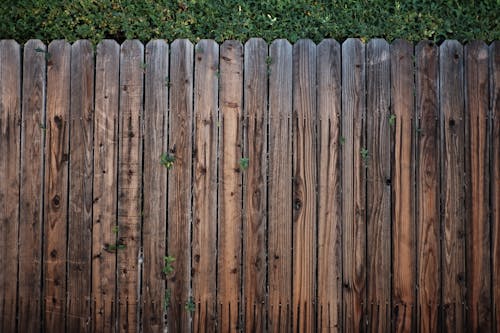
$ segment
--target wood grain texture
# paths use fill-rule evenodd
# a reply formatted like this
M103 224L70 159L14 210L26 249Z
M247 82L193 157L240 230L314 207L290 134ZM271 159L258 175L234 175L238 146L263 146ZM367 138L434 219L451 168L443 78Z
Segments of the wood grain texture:
M194 155L193 214L192 268L193 280L192 284L194 300L199 306L194 313L194 323L199 325L194 327L194 331L216 332L216 315L214 305L216 301L217 245L217 157L218 135L218 81L217 72L219 68L219 46L215 41L203 40L196 45L195 54L195 76L194 99L195 125L194 134L195 138L194 147L195 151Z
M441 149L442 153L441 166L442 230L443 240L442 244L443 286L443 328L448 331L455 332L461 332L464 328L465 313L462 305L465 301L465 227L464 223L465 217L464 166L464 102L463 79L463 47L456 41L445 41L440 47L440 105Z
M343 329L347 332L356 332L365 329L363 319L363 305L366 299L365 283L366 279L366 240L365 185L366 177L361 152L365 144L364 138L366 105L365 94L365 46L359 39L347 39L342 45L342 158L343 172L342 176L343 252L343 306L344 310L343 319Z
M268 326L270 332L289 332L291 328L291 321L286 310L291 305L292 231L292 126L292 45L287 41L283 39L274 41L270 46L269 53L270 58L269 73L269 117L268 156L268 241L269 309Z
M316 143L315 139L317 122L316 97L315 87L316 83L316 45L310 40L300 40L293 47L293 129L294 133L293 142L294 151L293 168L294 179L293 184L293 272L292 287L294 331L315 331L315 312L314 305L316 285L316 227L317 207L316 188L317 176Z
M491 293L490 246L490 227L488 219L489 177L489 149L487 138L489 104L488 47L484 42L471 42L465 46L465 122L465 158L466 176L465 191L466 225L467 295L467 331L492 331L491 302L489 301Z
M118 238L113 250L117 252L117 278L119 305L119 332L134 332L138 330L138 314L140 267L139 262L141 242L141 218L142 212L141 202L142 138L143 89L144 59L144 48L141 42L137 40L127 40L121 45L120 58L120 88L119 134L118 169Z
M318 186L318 297L318 331L324 332L341 331L341 322L339 305L342 299L342 252L341 229L342 218L341 191L341 157L340 153L341 107L341 51L339 43L334 40L325 39L317 47L317 100L318 115L317 140Z
M40 40L30 40L24 46L24 50L22 109L20 184L19 247L19 289L18 332L36 332L41 330L41 291L43 204L44 147L45 135L46 62L47 52L45 45Z
M414 212L415 205L414 166L415 141L414 114L414 74L413 45L403 40L397 40L390 45L391 69L391 101L393 118L389 122L393 133L392 186L392 213L393 227L392 231L393 247L393 267L392 300L393 330L399 332L410 332L415 330L415 312L416 244Z
M0 300L2 308L2 316L0 320L0 332L14 332L16 327L16 309L18 265L19 196L20 143L21 101L21 50L19 44L12 40L1 40L0 46L0 156L9 157L0 159L0 180L2 184L0 188L0 268Z
M417 330L421 332L436 332L439 326L438 319L438 305L441 301L440 274L441 270L440 261L440 243L439 164L440 157L439 150L439 132L438 121L439 117L438 92L438 47L429 41L422 41L416 47L416 115L418 119L416 131L417 151L416 156L417 160L416 185L418 238L417 249L418 253L417 260L418 269L417 282L418 315Z
M241 220L242 180L239 163L242 156L242 126L240 121L243 105L243 47L241 43L236 41L225 41L220 48L220 90L219 94L220 115L219 146L220 155L219 166L220 183L219 192L219 209L218 292L217 303L220 308L219 319L222 332L235 331L239 326L239 312L241 269L241 235L242 227Z
M104 40L97 45L96 54L95 85L94 143L93 186L92 264L92 292L94 303L94 332L114 332L116 315L114 305L116 301L116 251L110 251L109 246L116 243L117 206L118 202L117 188L118 160L118 129L120 45L113 40Z
M186 331L190 330L190 313L183 308L190 298L191 270L191 224L192 156L193 102L193 46L189 40L176 40L171 45L170 99L169 140L169 150L175 157L174 167L169 171L168 188L168 253L176 259L174 267L175 271L168 281L167 286L171 291L171 304L168 314L168 318L173 318L177 320L169 320L169 331L175 332Z
M244 55L244 114L245 118L244 131L244 157L249 159L248 169L243 170L244 189L243 194L243 295L245 306L244 311L245 331L264 331L266 324L266 320L258 310L266 303L266 272L267 268L266 255L266 238L267 172L267 72L268 50L267 45L263 39L252 38L245 44Z
M65 331L66 281L67 220L68 206L68 163L69 141L70 83L71 48L70 44L62 40L50 42L48 49L50 56L47 72L47 97L46 144L45 191L44 264L45 331L58 332Z
M362 156L367 174L367 280L368 330L374 332L390 331L390 318L388 318L388 309L391 302L391 281L389 277L391 273L391 204L391 158L390 97L390 46L384 39L373 39L366 45L366 78L367 82L366 139L367 156Z

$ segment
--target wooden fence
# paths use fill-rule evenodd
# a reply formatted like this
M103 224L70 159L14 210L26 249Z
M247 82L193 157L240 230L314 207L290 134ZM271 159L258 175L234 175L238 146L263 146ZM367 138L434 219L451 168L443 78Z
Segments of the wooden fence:
M102 41L95 49L88 41L43 43L32 39L22 47L13 41L0 40L0 332L133 332L190 331L303 332L323 331L422 332L500 331L500 44L444 42L440 47L424 40L415 46L404 41L372 40L366 44L354 38L344 42L299 40L295 45L279 39L268 45L262 39L251 39L247 43L177 40L170 44L156 39L143 46L139 41Z

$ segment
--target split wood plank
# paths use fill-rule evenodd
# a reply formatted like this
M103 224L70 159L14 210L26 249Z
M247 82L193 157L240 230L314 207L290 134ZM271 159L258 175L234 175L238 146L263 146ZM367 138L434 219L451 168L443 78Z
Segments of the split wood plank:
M217 261L217 157L218 125L218 90L219 46L214 40L202 40L196 46L195 54L194 105L195 119L194 138L194 154L193 215L192 269L193 281L193 293L194 301L198 305L194 313L195 331L216 332L216 316L214 305L216 301Z
M189 331L191 312L185 309L187 303L192 301L190 292L191 278L191 228L192 154L193 106L193 46L189 40L175 40L171 45L170 100L169 141L169 152L175 156L173 168L169 171L168 188L168 255L175 257L174 272L168 280L167 286L171 291L171 303L168 313L168 318L175 319L168 322L169 331L176 332Z
M339 43L331 39L325 39L317 47L317 85L318 121L317 136L318 190L318 304L318 331L322 332L341 331L340 305L342 298L342 251L341 228L342 219L341 186L341 157L340 153L341 109L341 51Z
M358 39L347 39L342 45L342 158L343 172L342 176L343 252L343 313L343 329L347 332L358 332L365 329L364 324L364 306L366 298L366 291L365 287L366 279L366 243L365 184L366 178L362 155L362 150L365 146L365 115L366 111L365 88L365 45Z
M66 276L68 193L69 119L71 95L70 89L71 61L71 45L62 39L50 43L48 49L50 59L47 70L47 97L46 144L45 195L44 262L45 330L52 332L61 332L65 330L66 282Z
M269 134L268 153L269 157L268 166L268 240L269 303L268 327L270 332L289 332L292 328L288 309L292 300L291 293L292 263L292 125L292 46L287 40L281 39L273 42L270 47L269 82Z
M152 40L146 46L145 98L144 115L144 137L143 210L143 248L144 254L142 286L142 300L143 306L142 315L143 331L148 332L164 332L164 296L166 291L165 286L166 275L162 270L165 265L166 247L167 191L167 180L168 170L160 164L160 157L168 151L168 76L169 48L167 43L162 40Z
M144 46L139 40L127 40L121 45L120 60L120 88L118 171L118 240L110 249L117 252L117 269L119 332L136 332L139 327L138 318L140 266L141 230L141 217L142 213L141 200L142 154L142 134L143 90L144 58Z
M12 40L0 40L0 156L4 156L0 160L0 201L0 268L0 301L2 308L0 323L0 332L14 332L16 327L16 308L18 265L19 196L20 145L21 117L21 49L19 44Z
M45 128L46 69L46 60L50 57L44 44L38 40L29 40L24 47L22 110L20 181L19 250L19 291L18 332L37 332L41 330L41 284L42 256L43 194L44 156Z
M242 225L241 220L242 180L239 162L242 157L242 125L240 119L242 115L243 101L243 47L241 43L236 41L225 41L220 48L220 90L219 94L220 116L219 146L220 156L219 164L220 168L219 207L219 240L218 263L218 292L217 303L219 307L220 332L236 331L239 326L239 311L241 276L241 237Z

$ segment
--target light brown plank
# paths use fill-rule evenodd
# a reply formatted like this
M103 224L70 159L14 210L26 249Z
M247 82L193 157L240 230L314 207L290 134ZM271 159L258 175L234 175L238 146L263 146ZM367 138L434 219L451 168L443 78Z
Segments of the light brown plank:
M270 332L289 332L291 328L291 320L286 310L291 304L292 233L292 126L292 46L288 41L281 39L273 42L270 47L269 69L269 119L268 152L269 156L268 189L268 224L269 264L268 268L269 274L269 315L268 326Z
M238 41L225 41L220 48L220 84L219 101L220 111L219 148L220 154L219 167L220 183L219 192L219 239L218 262L218 292L217 303L219 307L220 329L223 332L235 331L239 324L239 311L241 271L241 233L242 229L241 220L242 181L239 163L242 156L242 131L240 119L242 115L243 91L243 46Z
M139 257L141 226L141 183L142 161L142 147L141 138L143 134L141 122L143 103L143 82L144 48L141 42L137 40L127 40L121 45L120 60L120 96L119 129L118 174L118 240L114 247L117 254L117 276L119 307L119 332L134 332L138 330L139 274Z
M144 263L142 285L142 291L144 307L142 313L143 331L148 332L163 332L164 327L164 307L165 283L166 277L162 270L165 264L164 259L166 252L166 227L167 179L168 171L160 163L160 156L167 151L168 127L168 76L169 48L166 42L162 40L153 40L146 45L145 101L144 112L144 159L143 190L144 196L143 219L143 239Z
M342 217L341 204L341 156L340 152L341 108L341 51L339 43L334 40L326 39L317 46L317 66L318 130L317 134L318 164L318 304L318 330L322 332L341 331L341 319L338 315L340 310L339 305L342 299L342 253L341 230Z
M316 224L317 204L316 191L317 171L315 138L317 121L316 108L316 45L310 40L300 40L293 47L293 127L294 133L293 144L294 148L293 171L294 176L293 189L293 283L292 287L294 326L294 331L313 331L315 327L315 311L314 307L316 283L315 273L316 267Z
M242 170L244 179L243 206L243 258L243 297L245 305L244 311L245 331L264 331L266 323L266 319L261 317L262 313L259 309L266 303L266 225L267 221L266 217L267 183L266 185L267 161L267 58L268 53L267 45L263 39L252 38L245 44L244 71L244 111L245 117L244 134L244 157L249 159L248 169Z
M441 166L442 228L442 253L443 274L442 278L443 288L443 321L444 329L451 332L463 332L465 315L462 305L465 300L465 232L464 228L465 212L464 208L465 198L463 178L464 174L464 102L463 79L463 47L456 41L447 40L440 47L440 107L441 147L442 151Z
M214 306L216 301L217 245L217 174L218 108L218 79L217 75L219 66L219 45L213 40L202 40L196 45L195 54L194 104L195 122L195 140L194 144L195 154L194 166L193 219L193 237L192 250L193 294L195 302L199 305L199 311L195 309L194 318L194 331L215 332L216 328L216 315Z
M489 175L489 149L487 138L489 104L488 65L488 46L482 42L472 42L465 46L465 116L466 122L465 126L466 170L466 214L465 221L471 221L466 225L467 277L467 330L475 332L487 332L492 330L491 304L489 300L491 293L490 246L490 228L488 219Z
M168 322L169 331L175 332L188 331L190 327L190 321L191 313L184 308L190 297L191 269L190 261L191 255L190 237L191 229L191 190L192 186L191 177L192 159L193 95L193 46L189 40L176 40L171 45L170 98L169 143L169 151L176 157L173 168L169 171L168 188L168 253L175 258L175 271L168 281L167 287L171 290L171 304L168 314Z
M22 110L20 190L19 259L19 293L18 332L37 332L41 330L41 274L43 210L43 191L44 157L43 149L45 138L46 58L49 58L45 45L39 40L29 40L24 47Z
M342 177L343 251L343 294L344 310L343 329L347 332L357 332L364 329L363 314L363 307L366 297L365 283L366 279L365 261L366 257L366 234L365 229L366 225L365 202L365 168L361 153L365 145L364 138L366 104L365 97L365 47L359 39L347 39L342 45L342 158L343 172Z
M0 156L6 157L0 160L0 179L2 183L0 187L0 268L0 299L2 310L0 325L0 332L14 332L16 325L16 306L18 245L19 211L19 194L20 144L21 98L21 52L19 44L12 40L1 40L0 46Z
M44 263L45 331L60 332L65 330L66 278L67 225L68 201L68 168L69 134L71 48L70 44L62 40L50 42L48 49L50 56L47 72L47 98L46 143L45 194Z
M110 251L109 246L116 243L117 201L118 126L120 46L113 40L105 40L97 45L96 55L94 137L93 212L92 247L92 284L93 298L95 302L93 332L114 332L116 315L114 306L116 302L116 251Z
M392 164L392 192L393 198L392 202L393 226L392 234L393 244L393 285L392 298L393 329L397 332L410 332L415 329L415 306L416 242L414 212L415 195L414 178L415 129L413 125L414 117L414 76L413 45L403 40L397 40L390 45L391 67L391 91L392 117L389 122L393 136L392 146L394 150Z

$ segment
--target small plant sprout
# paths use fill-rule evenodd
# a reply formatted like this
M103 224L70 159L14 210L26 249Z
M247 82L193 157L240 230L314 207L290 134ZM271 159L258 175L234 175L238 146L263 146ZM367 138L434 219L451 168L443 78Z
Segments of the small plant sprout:
M162 268L162 272L167 276L173 273L174 269L174 268L172 265L172 264L175 260L175 258L171 256L165 256L164 259L164 267Z
M145 62L141 62L140 65L140 67L144 72L147 68L147 64Z
M240 157L239 165L241 170L247 170L249 166L249 158L247 157L242 157L241 159Z
M396 121L396 116L395 114L391 114L389 117L389 124L392 126L394 126Z
M172 154L164 152L164 153L161 154L160 159L160 164L162 165L169 170L173 168L175 160L175 156Z
M344 136L341 136L339 140L340 144L343 145L344 145L346 140Z
M268 56L266 59L267 73L269 76L271 73L271 66L273 62L273 61L272 57Z
M367 165L369 154L369 152L367 148L362 148L361 151L361 155L363 160L365 164L366 167Z
M116 225L112 227L112 231L116 236L119 232L119 226Z
M218 78L220 78L220 71L218 68L215 73L215 76Z
M165 292L163 302L163 306L165 312L169 307L170 305L171 295L171 289L166 289Z
M193 297L190 297L186 303L185 305L185 309L187 312L192 313L195 311L195 303Z

